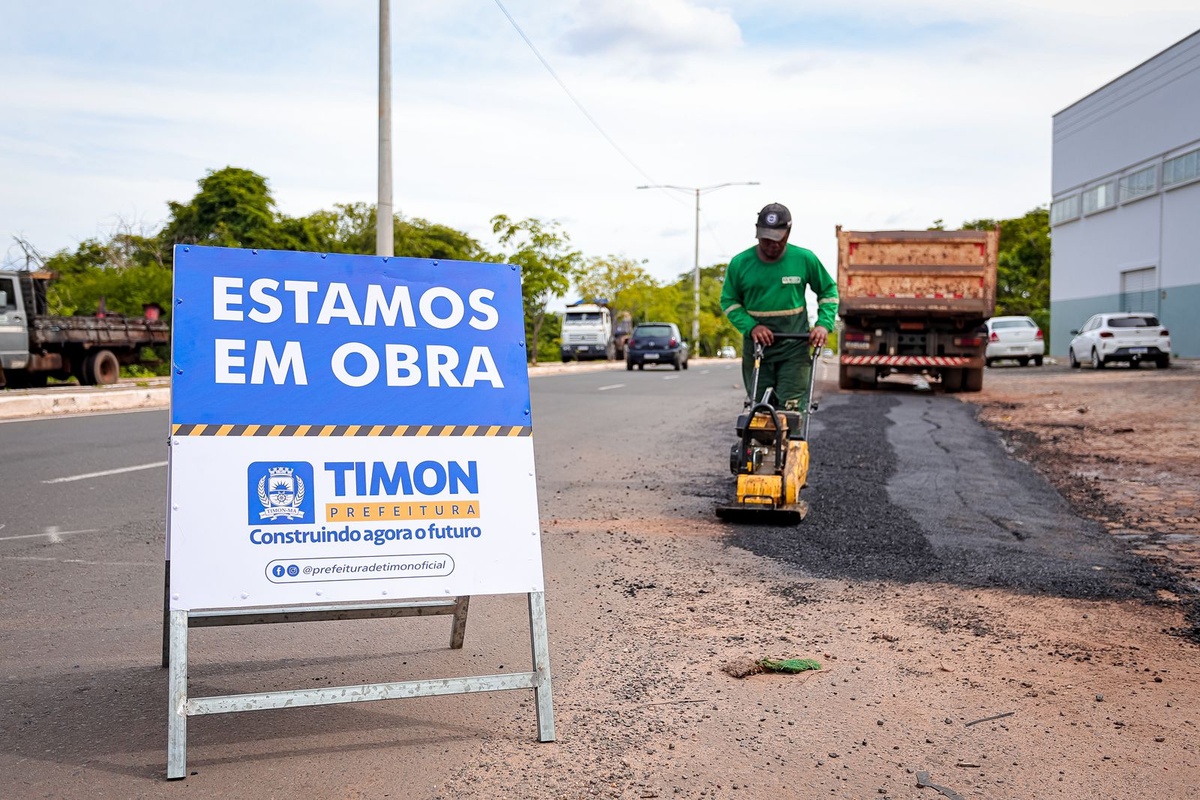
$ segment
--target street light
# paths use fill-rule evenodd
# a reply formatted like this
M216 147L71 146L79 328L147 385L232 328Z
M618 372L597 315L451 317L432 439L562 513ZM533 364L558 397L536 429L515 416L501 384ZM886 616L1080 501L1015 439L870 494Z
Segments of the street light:
M378 190L376 240L376 255L390 257L394 255L394 233L392 175L391 67L390 0L379 0L379 54L378 105L379 113L378 136Z
M730 182L703 187L686 187L671 185L648 185L638 186L637 189L669 189L694 193L695 199L695 234L693 284L694 316L692 327L692 347L699 347L700 288L700 276L699 257L700 195L731 186L741 186L760 185L756 180L747 182Z

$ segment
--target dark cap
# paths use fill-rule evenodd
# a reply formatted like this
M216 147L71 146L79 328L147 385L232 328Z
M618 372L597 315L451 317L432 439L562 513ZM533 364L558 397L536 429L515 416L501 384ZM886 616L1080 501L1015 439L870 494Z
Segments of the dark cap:
M757 238L775 241L781 241L787 236L792 224L792 218L788 209L781 204L772 203L765 206L759 213L757 221Z

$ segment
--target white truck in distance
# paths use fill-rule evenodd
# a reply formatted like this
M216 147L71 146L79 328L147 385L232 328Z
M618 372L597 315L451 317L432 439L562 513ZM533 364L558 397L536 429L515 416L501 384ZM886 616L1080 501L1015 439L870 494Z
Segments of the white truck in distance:
M562 361L593 359L601 359L614 360L617 355L617 344L614 337L611 313L607 307L601 305L580 303L567 307L563 317L560 349Z

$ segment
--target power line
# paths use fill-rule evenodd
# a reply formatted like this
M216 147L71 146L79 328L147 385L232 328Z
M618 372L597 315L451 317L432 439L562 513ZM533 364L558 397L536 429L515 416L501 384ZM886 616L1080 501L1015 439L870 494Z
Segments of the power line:
M629 157L575 96L519 25L500 0L493 0L518 34L547 71L583 115L619 155L650 183L654 184L659 183Z

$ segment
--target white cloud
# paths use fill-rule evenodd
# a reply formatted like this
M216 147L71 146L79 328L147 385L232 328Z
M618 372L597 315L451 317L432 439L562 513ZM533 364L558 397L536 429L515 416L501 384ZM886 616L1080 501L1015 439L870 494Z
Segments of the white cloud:
M727 3L603 0L564 10L535 0L506 0L506 5L576 97L648 179L607 143L536 60L496 7L485 0L445 0L439 3L393 3L395 208L463 230L491 245L491 215L559 219L583 252L646 258L654 275L665 280L692 268L694 197L686 192L636 191L648 182L695 186L757 180L763 185L730 187L702 196L701 263L725 260L751 243L754 214L765 202L784 201L797 216L795 241L835 261L833 227L926 227L931 221L1016 216L1049 199L1050 116L1199 27L1198 13L1174 0L1147 0L1125 16L1111 0L973 4L955 0L863 1L833 6L808 0ZM0 36L10 52L0 74L0 238L22 233L45 251L73 246L114 219L162 221L168 200L188 201L206 171L234 164L267 177L282 212L300 216L337 203L376 200L375 2L260 0L244 21L237 3L219 5L233 28L276 14L279 22L230 39L213 30L189 40L186 57L144 46L147 30L190 31L198 24L172 3L106 7L106 26L26 5L16 25ZM57 39L26 35L34 28L54 31Z
M577 15L565 38L576 52L587 55L611 53L646 55L674 55L682 53L704 53L715 55L742 45L741 31L729 11L706 8L686 0L583 0L578 7Z

